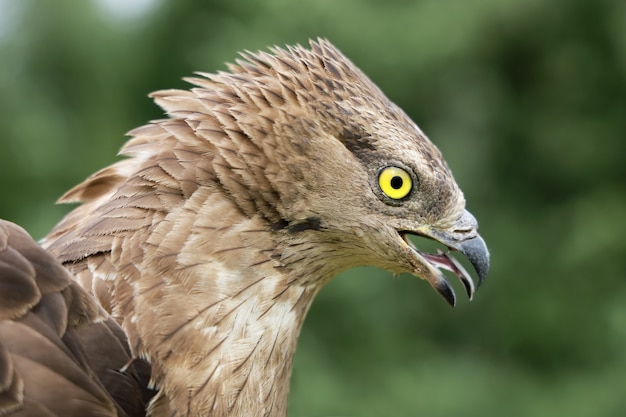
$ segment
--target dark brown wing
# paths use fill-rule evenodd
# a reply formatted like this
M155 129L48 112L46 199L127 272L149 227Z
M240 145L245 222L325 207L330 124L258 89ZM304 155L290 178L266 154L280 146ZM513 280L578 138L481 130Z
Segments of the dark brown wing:
M145 416L145 403L151 394L146 388L149 375L147 364L139 360L132 361L124 332L73 279L71 275L61 264L42 248L21 227L0 219L0 416Z

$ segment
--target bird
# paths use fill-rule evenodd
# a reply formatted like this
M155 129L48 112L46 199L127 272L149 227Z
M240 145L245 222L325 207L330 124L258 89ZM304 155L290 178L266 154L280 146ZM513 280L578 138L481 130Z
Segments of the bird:
M371 264L396 274L408 273L425 280L452 306L457 298L443 271L459 278L470 299L488 274L490 256L474 216L467 210L465 199L438 147L363 72L326 39L318 38L305 45L274 47L258 52L244 51L226 70L189 76L190 89L164 89L150 94L166 115L131 131L120 153L125 157L92 175L61 197L60 203L80 203L38 244L20 227L7 221L0 222L0 416L285 416L294 352L305 315L319 290L342 270ZM410 235L437 240L442 248L431 254L412 242ZM477 285L455 255L467 258L478 278Z

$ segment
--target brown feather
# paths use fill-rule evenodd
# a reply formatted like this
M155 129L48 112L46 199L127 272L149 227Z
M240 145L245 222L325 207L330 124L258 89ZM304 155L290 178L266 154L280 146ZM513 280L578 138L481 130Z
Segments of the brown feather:
M151 362L150 383L158 391L147 408L150 416L285 416L292 361L299 331L312 300L323 285L342 270L359 265L373 265L393 271L419 274L438 285L440 273L405 242L403 233L476 233L474 224L460 231L455 226L463 218L465 200L438 150L397 106L390 102L366 76L326 40L318 40L308 49L298 46L246 54L226 71L186 79L194 86L189 90L161 90L150 95L169 116L129 132L132 137L120 152L129 157L98 172L65 194L60 202L82 202L47 237L42 245L74 274L74 279L20 230L3 222L4 240L0 240L0 286L11 290L12 297L0 295L0 405L0 414L11 409L58 411L70 403L53 404L53 398L82 398L81 406L101 415L143 415L148 372L138 357ZM413 193L403 201L389 201L377 186L378 171L389 165L401 165L415 180ZM18 354L26 345L33 346L28 357ZM18 327L21 333L8 342ZM33 385L39 394L27 391Z
M11 303L0 303L0 415L15 412L17 416L39 416L46 415L81 416L92 415L106 416L143 415L145 408L142 387L146 382L141 382L133 369L124 373L119 370L131 361L124 333L72 278L68 271L38 245L20 227L5 221L0 221L0 284L3 294L14 294ZM122 393L118 387L123 387L127 387Z

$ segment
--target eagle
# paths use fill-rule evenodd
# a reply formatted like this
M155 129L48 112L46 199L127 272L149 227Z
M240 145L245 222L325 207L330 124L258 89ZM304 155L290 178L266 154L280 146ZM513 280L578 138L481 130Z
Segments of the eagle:
M442 155L416 124L328 40L316 39L307 48L299 45L245 53L225 70L186 78L192 88L163 90L150 95L168 116L133 130L120 153L126 157L92 175L59 199L64 203L81 202L38 244L20 227L7 221L0 222L0 416L285 416L294 351L303 320L317 292L336 275L353 266L374 265L396 274L409 273L425 280L449 303L455 305L455 294L442 271L447 270L459 278L470 299L489 271L489 253L474 217L465 208L465 199ZM435 254L421 249L409 239L413 234L442 243ZM478 284L452 254L462 254L474 268Z

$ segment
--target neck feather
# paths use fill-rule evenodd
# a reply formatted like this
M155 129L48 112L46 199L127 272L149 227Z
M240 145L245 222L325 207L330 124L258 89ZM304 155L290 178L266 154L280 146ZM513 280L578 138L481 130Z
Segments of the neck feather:
M274 236L260 219L224 218L224 213L237 213L232 210L222 210L219 216L206 213L185 224L164 218L149 236L143 250L143 260L139 269L141 275L133 284L132 312L124 314L136 328L137 341L130 340L152 361L154 383L161 389L152 406L152 415L199 416L209 415L218 417L247 415L286 416L289 383L296 343L305 315L320 285L327 277L305 281L293 271L299 268L285 268L275 253L277 247ZM219 204L214 202L208 206L219 211ZM221 219L212 222L206 219Z
M244 415L277 416L286 415L290 375L297 339L303 320L315 293L315 289L296 286L283 286L286 277L280 275L252 276L243 271L224 268L218 273L227 280L241 280L251 284L233 294L221 294L220 301L208 300L201 293L187 294L183 305L176 301L171 286L169 295L154 293L165 300L149 316L138 316L139 329L144 338L143 343L152 360L154 377L161 388L160 395L164 401L155 400L152 411L155 416L167 410L166 415L203 416L240 416ZM142 325L152 320L160 320L158 332L143 332ZM176 315L169 314L176 309ZM179 291L187 291L181 286Z

